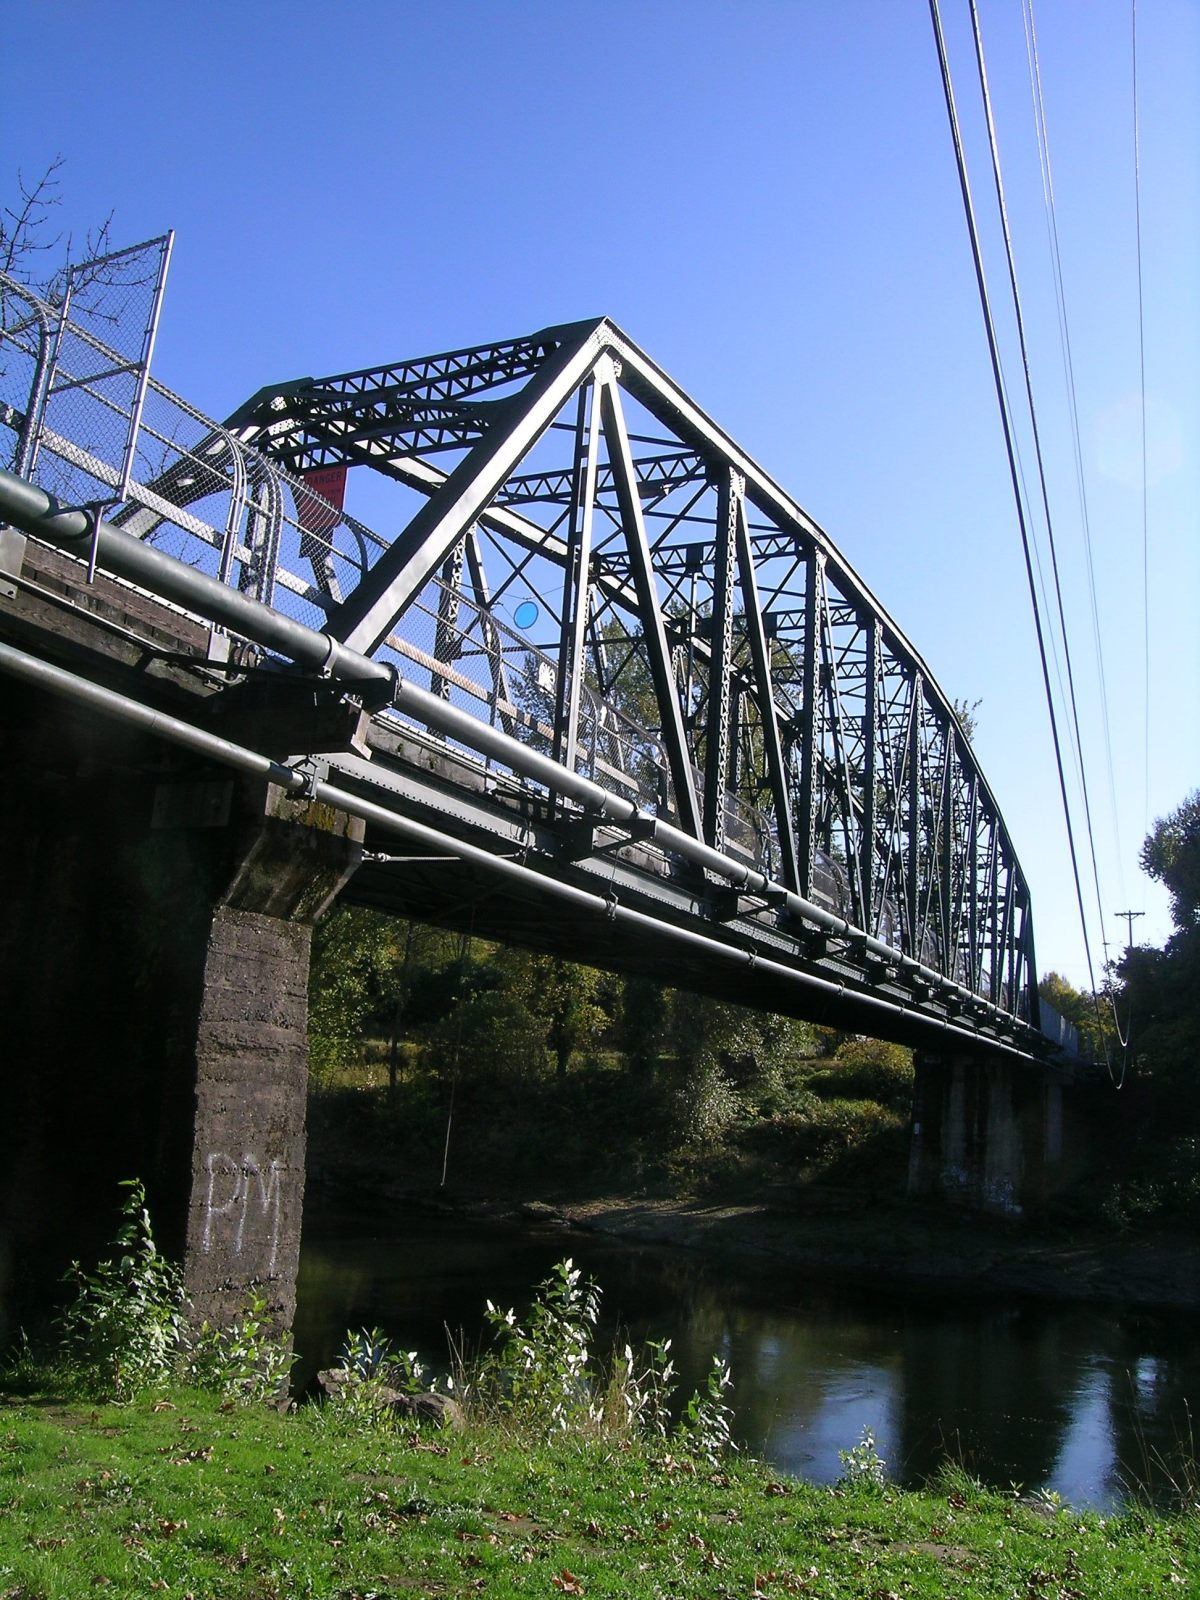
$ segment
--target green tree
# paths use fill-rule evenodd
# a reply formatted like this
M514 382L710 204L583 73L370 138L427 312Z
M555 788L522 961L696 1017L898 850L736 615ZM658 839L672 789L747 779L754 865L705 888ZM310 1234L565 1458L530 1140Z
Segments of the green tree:
M1121 1206L1131 1214L1173 1213L1200 1218L1200 850L1200 794L1197 790L1154 826L1141 851L1143 869L1170 892L1175 930L1161 949L1145 946L1130 949L1117 967L1122 986L1117 1007L1127 1028L1135 1098L1141 1123L1133 1172L1121 1193Z
M512 946L495 946L485 966L474 972L458 1004L444 1016L431 1035L431 1045L443 1058L449 1054L478 1077L540 1076L550 1054L560 1077L566 1073L572 1054L609 1022L607 1012L596 1002L602 979L598 972L554 956L537 954Z
M1179 934L1186 934L1200 927L1200 789L1185 799L1176 810L1158 821L1143 844L1140 859L1143 870L1168 890L1172 901L1172 916Z
M598 1000L601 984L601 974L595 970L557 957L536 958L544 964L538 1005L547 1017L547 1041L555 1059L557 1076L566 1076L571 1056L599 1032L609 1020Z
M1139 947L1129 950L1117 969L1124 985L1123 1002L1128 1015L1132 1049L1140 1072L1150 1075L1156 1087L1156 1113L1175 1121L1183 1115L1193 1129L1200 1125L1200 828L1200 791L1195 791L1167 816L1158 820L1143 846L1140 859L1145 872L1170 892L1175 929L1162 949Z
M1095 996L1077 988L1059 973L1052 970L1041 976L1038 986L1039 997L1079 1033L1082 1054L1092 1059L1102 1059L1106 1052L1118 1048L1111 996L1107 991Z
M337 906L318 923L314 932L309 991L309 1065L316 1076L323 1076L345 1062L360 1040L367 1021L382 1009L393 990L404 956L404 922L365 908Z

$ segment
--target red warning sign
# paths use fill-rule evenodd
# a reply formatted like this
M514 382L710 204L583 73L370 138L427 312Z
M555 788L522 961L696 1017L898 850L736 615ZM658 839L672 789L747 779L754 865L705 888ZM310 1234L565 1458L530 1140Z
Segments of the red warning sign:
M304 483L311 492L299 489L295 495L298 523L305 533L324 538L336 527L341 518L348 466L344 464L313 469L301 475Z

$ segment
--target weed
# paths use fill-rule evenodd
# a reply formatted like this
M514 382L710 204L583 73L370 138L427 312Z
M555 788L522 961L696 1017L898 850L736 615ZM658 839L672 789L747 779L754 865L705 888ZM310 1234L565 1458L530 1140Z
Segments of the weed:
M243 1316L225 1328L213 1328L206 1320L180 1351L179 1366L186 1381L240 1403L263 1402L278 1398L286 1392L288 1377L295 1358L289 1339L280 1337L272 1325L265 1296L251 1290Z
M514 1310L502 1311L488 1300L484 1319L497 1341L493 1355L485 1361L477 1381L477 1390L535 1431L543 1434L567 1430L575 1421L593 1414L593 1392L596 1374L592 1361L591 1344L599 1312L600 1292L568 1258L558 1263L537 1290L524 1325L517 1321Z
M397 1420L396 1395L415 1394L436 1389L436 1382L419 1360L416 1351L398 1351L380 1327L347 1332L341 1349L336 1383L324 1409L326 1420L333 1420L351 1429L394 1427Z
M873 1430L868 1426L864 1426L858 1444L848 1449L839 1451L839 1458L842 1465L844 1482L860 1486L882 1487L886 1481L886 1461L879 1455Z
M665 1439L671 1426L670 1404L675 1388L675 1372L670 1339L646 1342L640 1357L636 1357L630 1344L626 1342L613 1360L611 1373L600 1404L600 1413L606 1432Z
M726 1399L733 1382L730 1368L720 1355L714 1355L704 1391L696 1391L687 1403L677 1431L677 1438L683 1449L715 1466L720 1458L735 1450L731 1430L733 1411Z
M122 1222L113 1242L123 1252L114 1260L103 1261L89 1274L75 1261L65 1276L75 1287L75 1295L61 1317L63 1355L101 1391L126 1400L139 1390L171 1376L183 1326L180 1272L157 1251L142 1184L134 1178L121 1184L129 1192L122 1207Z

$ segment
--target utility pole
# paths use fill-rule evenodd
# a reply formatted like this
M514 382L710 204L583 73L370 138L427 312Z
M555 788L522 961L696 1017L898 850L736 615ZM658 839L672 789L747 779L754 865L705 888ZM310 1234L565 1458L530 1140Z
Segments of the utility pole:
M1118 918L1126 920L1128 932L1127 941L1127 953L1132 949L1132 923L1134 919L1141 917L1145 914L1140 911L1127 910L1113 914Z

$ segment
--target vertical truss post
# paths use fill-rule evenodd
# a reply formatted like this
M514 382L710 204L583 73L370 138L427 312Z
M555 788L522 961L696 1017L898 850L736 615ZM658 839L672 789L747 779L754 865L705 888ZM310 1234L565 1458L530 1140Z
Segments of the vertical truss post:
M963 831L955 846L960 876L954 901L949 974L957 977L959 959L964 937L964 924L969 931L973 914L972 890L976 871L976 840L978 797L978 782L976 773L968 766L968 797L962 817ZM968 979L971 975L971 948L968 944Z
M554 725L554 758L572 772L575 767L582 682L583 651L589 612L591 543L598 465L599 409L594 382L580 388L577 411L571 506L563 587L562 616ZM601 364L611 368L611 358L604 357Z
M990 954L988 976L988 997L992 1004L996 1003L998 988L998 923L999 919L998 902L998 822L993 816L990 820L989 849L984 914L986 929L987 946Z
M908 843L905 894L910 940L909 954L918 961L923 960L919 912L921 807L921 732L923 689L921 673L913 673L908 734L907 775Z
M979 831L980 825L977 788L973 780L971 827L967 849L967 883L966 930L968 973L968 986L975 992L979 991L980 962L979 919Z
M1019 1011L1019 994L1018 983L1019 961L1023 932L1025 896L1022 888L1018 885L1014 891L1013 900L1014 904L1012 924L1009 931L1009 958L1008 962L1010 1011L1016 1016Z
M799 883L797 856L785 762L778 724L769 651L766 638L746 517L744 497L737 494L734 507L738 568L746 628L750 644L769 785L775 812L782 880L786 888L796 891Z
M740 791L742 763L740 749L740 740L743 715L742 708L743 685L740 678L731 671L729 694L729 738L727 790L736 797Z
M861 927L868 933L875 933L874 865L877 797L876 792L876 744L878 727L880 627L878 619L872 614L860 620L865 632L865 676L863 792L859 848L860 910Z
M712 630L708 677L704 806L705 839L715 850L725 848L725 798L727 789L735 786L730 771L737 697L732 688L733 593L738 511L744 492L745 478L731 468L721 472L717 486L716 540L713 573Z
M999 956L998 965L1000 976L997 1004L1010 1011L1014 1010L1011 970L1013 933L1015 888L1015 876L1010 863L1006 863L1005 880L1005 889L999 927ZM1008 1002L1005 1006L1004 991L1006 980L1009 988Z
M829 791L829 809L831 842L836 808L840 811L840 826L847 857L847 875L850 882L852 899L861 904L861 885L856 885L858 860L851 841L852 821L851 778L848 755L848 735L838 672L838 663L833 633L833 621L826 591L822 596L821 612L822 616L821 641L822 665L827 705L827 724L833 749Z
M597 374L603 427L638 604L643 633L661 720L661 733L666 748L678 820L683 831L697 838L701 837L701 821L685 727L656 587L652 559L638 496L637 482L614 372Z
M818 802L817 761L820 686L819 667L820 595L823 589L824 557L813 544L805 553L805 587L802 674L801 787L799 809L799 837L797 867L797 892L806 899L812 895L816 845L816 819Z
M1027 997L1028 1015L1027 1019L1034 1028L1041 1030L1040 995L1038 990L1031 908L1031 897L1026 889L1022 896L1021 909L1020 946L1022 961L1021 979Z
M952 973L952 915L953 867L955 858L953 820L955 738L953 728L948 725L944 734L945 744L943 756L940 815L940 885L939 906L941 929L941 971L948 976Z
M459 620L464 550L464 543L460 541L442 564L439 575L434 648L434 662L448 665L461 654ZM450 680L438 672L431 672L430 691L446 701L450 698Z
M464 542L468 577L479 619L480 631L489 662L492 691L489 709L491 722L494 727L498 721L503 731L512 738L517 730L510 710L505 709L513 704L508 682L501 637L491 610L491 599L480 551L477 525L471 525Z

